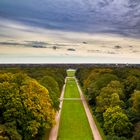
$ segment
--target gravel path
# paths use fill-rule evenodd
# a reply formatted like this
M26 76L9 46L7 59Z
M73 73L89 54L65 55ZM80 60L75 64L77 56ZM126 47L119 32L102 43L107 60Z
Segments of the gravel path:
M63 99L65 90L67 78L65 79L65 83L62 90L60 98L60 103L59 107L60 109L57 113L55 118L56 122L56 125L51 129L49 137L49 140L57 140L58 131L59 129L60 120L61 110L62 112Z

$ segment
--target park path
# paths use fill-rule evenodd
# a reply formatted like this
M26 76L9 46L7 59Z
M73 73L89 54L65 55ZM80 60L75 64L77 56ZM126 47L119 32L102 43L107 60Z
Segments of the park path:
M49 140L57 140L58 131L59 129L60 120L61 110L62 112L63 99L65 90L67 79L66 77L65 79L65 83L62 90L60 98L60 103L59 108L60 108L58 112L57 111L55 119L56 121L56 125L51 129L49 137Z
M87 103L85 98L79 85L78 80L74 77L75 80L80 94L80 98L76 98L75 100L81 100L83 104L89 123L90 127L91 128L94 139L95 140L102 140L101 136L95 123L93 119L92 115L90 111ZM66 84L67 78L69 78L68 76L65 80L65 83L63 87L60 99L60 110L57 112L56 117L56 125L52 128L50 133L49 140L57 140L58 133L60 121L60 117L62 109L63 101L64 100L71 100L71 98L66 99L65 97L64 99L64 95Z

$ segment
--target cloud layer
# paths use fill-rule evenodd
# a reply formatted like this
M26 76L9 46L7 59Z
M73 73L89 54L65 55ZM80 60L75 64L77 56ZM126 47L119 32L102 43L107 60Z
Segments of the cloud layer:
M25 1L17 0L12 1L10 0L0 0L0 16L3 17L23 22L23 23L35 26L47 28L52 29L57 29L73 31L91 32L94 33L98 32L103 33L110 33L119 34L127 36L140 36L140 1L138 0L82 0L23 0Z
M36 63L48 63L66 62L74 63L72 62L103 63L139 63L140 61L140 0L71 0L4 0L0 0L0 63Z

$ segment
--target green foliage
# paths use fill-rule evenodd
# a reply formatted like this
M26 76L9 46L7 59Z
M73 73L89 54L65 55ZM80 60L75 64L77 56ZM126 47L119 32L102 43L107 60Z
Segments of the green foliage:
M104 114L103 112L104 122L105 122L104 125L105 128L107 133L110 135L124 136L128 136L126 135L130 134L131 123L130 123L128 118L127 116L119 106L114 106L116 107L109 107L105 112Z
M17 130L15 126L15 123L13 122L11 123L7 123L3 125L0 125L0 140L22 140L22 139L21 135L17 132Z
M121 96L122 98L123 94L121 85L119 81L111 81L107 86L107 87L102 88L100 93L98 97L97 95L96 102L96 112L98 112L103 113L108 107L112 106L112 107L117 105L121 105L123 103L120 99Z
M100 123L102 128L105 124L105 123L103 119L103 113L107 111L108 109L117 106L125 111L115 116L123 120L123 118L127 117L129 121L127 122L131 122L134 125L140 121L140 97L139 99L140 92L139 94L140 88L140 68L115 67L109 68L105 68L103 67L99 68L93 67L89 67L91 68L82 68L77 70L76 74L83 88L89 104L93 110L93 112L97 119ZM126 137L132 138L132 134L129 130L134 128L130 126L132 125L128 125L128 136L125 135L127 134L123 131L121 138L119 131L122 131L120 130L118 128L118 132L116 133L112 136L108 136L110 140L115 139L122 140L120 139L125 139L125 136ZM108 131L103 131L106 133L112 133L112 129L108 129ZM108 118L108 122L106 119L106 123L110 123L110 121ZM121 117L122 114L122 119ZM114 124L110 125L111 126Z
M118 68L113 68L113 72L112 73L118 77L119 77L120 80L126 79L129 75L129 69L127 68L122 68L116 67Z
M3 73L1 74L0 72L0 83L7 81L9 81L10 82L13 77L14 76L10 73Z
M124 81L125 93L127 98L129 98L134 91L136 88L137 90L138 85L139 87L140 80L140 79L139 79L136 77L132 75L128 76Z
M48 89L50 97L51 98L53 103L53 107L57 110L59 109L59 102L60 92L58 83L57 83L53 77L49 76L45 76L39 81L40 83L41 84Z
M17 73L21 72L25 73L32 78L36 79L38 82L41 78L42 80L42 77L46 76L50 76L56 80L59 86L60 90L62 89L64 82L64 80L67 74L66 75L66 71L65 68L61 67L47 66L39 65L41 66L32 66L32 68L29 64L29 66L21 66L11 67L1 68L0 74L1 73L7 73L9 72L14 74Z
M140 122L138 122L135 126L133 139L136 140L140 140Z
M21 136L23 140L26 139L26 140L35 139L41 139L42 135L44 134L44 130L46 130L50 129L55 122L54 119L55 115L55 111L58 110L60 91L62 89L66 75L66 71L65 68L61 67L47 66L47 67L43 65L36 66L24 65L20 65L16 66L2 66L0 69L0 124L5 127L7 131L4 131L4 134L8 134L8 137L2 135L2 137L0 134L0 139L11 139L12 134L16 132ZM8 127L11 133L7 133L8 129L5 125L11 123L11 122L15 122L14 126ZM30 79L33 78L37 80ZM41 85L38 83L40 81ZM26 76L29 75L30 77ZM27 74L22 74L25 73Z
M78 69L75 74L77 78L78 78L81 85L84 86L84 80L88 77L91 70L90 69L82 68L80 69Z
M140 121L140 116L134 109L130 108L126 110L126 113L130 121L134 124L139 121Z
M132 109L138 113L140 114L140 91L135 90L131 97L132 103Z
M7 128L6 131L3 128L3 132L10 135L11 140L14 134L14 137L18 136L18 138L21 134L23 140L25 140L23 139L29 140L34 137L38 133L39 129L43 127L50 128L55 122L55 112L52 106L52 102L49 96L48 91L45 87L41 86L36 80L32 79L26 75L21 73L17 73L19 74L10 74L10 79L9 81L9 77L0 83L0 113L1 119L0 124L1 122L2 126L7 127L6 123L10 123L14 122L14 124ZM3 75L0 76L3 78ZM16 140L16 137L15 139L12 140ZM6 75L5 73L4 76ZM17 135L20 134L19 136Z
M106 140L129 140L125 137L112 136L110 136L109 134L106 138Z
M95 92L96 92L96 96L99 95L100 89L104 87L109 83L114 80L117 80L117 77L115 75L109 74L102 74L104 75L100 75L100 77L95 81L94 82L92 85L94 93Z
M117 80L117 77L115 75L109 74L104 74L99 76L98 77L97 75L96 80L91 81L90 85L88 86L87 90L89 101L93 100L91 101L95 102L95 98L100 94L100 90L104 87L108 85L106 84L108 84L113 80Z

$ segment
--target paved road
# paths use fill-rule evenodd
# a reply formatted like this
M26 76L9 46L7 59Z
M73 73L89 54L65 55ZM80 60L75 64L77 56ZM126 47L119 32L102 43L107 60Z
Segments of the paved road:
M81 100L83 104L87 117L91 128L94 139L95 140L102 140L101 136L96 125L94 121L91 113L89 109L88 105L84 96L78 82L76 78L75 78L78 88L80 94Z

